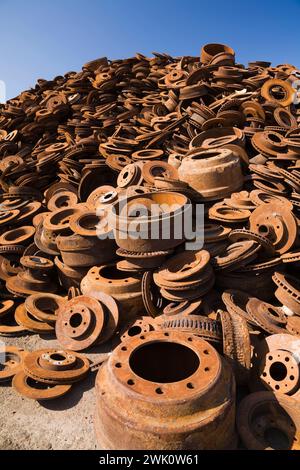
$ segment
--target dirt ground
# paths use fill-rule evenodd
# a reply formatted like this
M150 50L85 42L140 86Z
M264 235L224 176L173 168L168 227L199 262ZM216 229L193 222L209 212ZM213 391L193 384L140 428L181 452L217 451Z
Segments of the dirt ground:
M83 450L91 450L99 448L96 442L93 425L93 417L95 409L95 400L94 385L96 372L89 374L86 379L74 385L71 391L65 396L54 400L38 402L23 397L13 390L9 382L0 384L0 449L13 450L14 449L25 450L34 449L47 450L51 449L56 450L68 449ZM49 337L41 338L38 334L16 338L0 338L5 344L17 346L32 351L37 349L57 347L59 346L56 340ZM92 361L98 357L94 354L86 354ZM102 348L99 352L106 352ZM110 344L106 349L110 349Z

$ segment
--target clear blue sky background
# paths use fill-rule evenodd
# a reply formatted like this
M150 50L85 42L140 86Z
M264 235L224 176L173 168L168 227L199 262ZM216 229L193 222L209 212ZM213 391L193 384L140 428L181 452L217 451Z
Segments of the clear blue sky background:
M65 0L0 0L0 80L5 81L7 89L7 98L11 98L23 90L35 84L37 78L50 78L71 70L80 70L83 63L98 57L121 58L133 56L136 51L149 55L153 51L165 52L175 55L199 55L201 45L211 42L220 42L230 45L235 49L238 61L246 64L250 60L270 60L274 64L286 62L300 66L300 0L251 0L246 2L234 0Z

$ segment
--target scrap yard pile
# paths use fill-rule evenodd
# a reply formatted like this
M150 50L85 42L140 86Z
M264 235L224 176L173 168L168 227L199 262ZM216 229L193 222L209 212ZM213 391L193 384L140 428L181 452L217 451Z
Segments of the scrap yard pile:
M220 44L206 44L198 57L174 57L156 52L150 59L141 54L125 60L99 59L85 64L79 74L72 71L51 80L38 79L36 86L0 106L0 271L1 287L0 321L1 349L0 381L6 384L10 380L15 391L30 399L49 400L72 392L72 385L97 369L96 386L95 432L101 449L300 449L300 236L300 142L299 69L287 63L274 67L268 62L254 61L245 66L236 62L234 49ZM59 348L29 351L5 344L5 337L36 334L58 339ZM203 245L195 230L194 239L176 235L181 219L194 221L199 207L204 210ZM158 226L157 237L132 237L132 224L145 235ZM112 345L106 361L102 362L101 348ZM93 364L85 354L93 351L100 356ZM169 237L160 227L167 226Z

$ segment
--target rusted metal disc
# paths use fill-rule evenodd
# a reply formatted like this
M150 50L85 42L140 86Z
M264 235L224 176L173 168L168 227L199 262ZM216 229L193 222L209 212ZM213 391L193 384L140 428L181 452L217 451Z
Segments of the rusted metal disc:
M223 350L224 354L230 361L232 365L236 378L238 384L243 384L247 382L251 364L251 348L249 331L248 329L246 320L241 316L235 313L230 313L226 311L218 311L217 319L221 321L223 336Z
M29 244L30 240L32 240L32 238L35 232L35 228L31 226L22 226L24 227L16 228L14 229L9 231L2 234L0 238L0 244L3 245Z
M89 271L82 281L81 284L81 289L84 294L96 298L96 294L98 291L107 293L112 296L121 294L125 294L140 291L141 285L141 277L136 273L130 275L120 271L118 271L115 264L109 264L98 267L94 266Z
M44 194L45 196L46 202L48 205L49 200L53 197L52 196L63 191L72 192L76 193L76 188L75 188L71 185L68 183L67 183L60 182L52 184L45 192Z
M123 260L119 261L117 264L117 269L121 271L134 272L142 272L155 269L156 268L161 265L161 263L165 260L165 256L160 257L160 256L156 258L154 257L142 258L130 258Z
M41 209L41 203L37 201L32 201L34 202L29 202L27 205L20 209L20 212L18 216L18 224L21 225L28 223L30 223L33 217L38 214Z
M0 319L11 312L14 306L14 302L15 301L7 299L9 300L0 300Z
M113 336L116 331L118 327L119 321L119 309L117 304L115 300L109 295L102 292L98 292L96 298L100 303L104 311L104 326L100 336L98 339L97 344L101 344L107 341Z
M283 262L284 263L295 263L300 261L300 251L298 250L294 251L292 251L288 253L281 255L281 259Z
M271 334L282 333L285 331L285 326L287 321L282 309L266 303L258 299L254 298L250 298L247 303L246 308L248 313L257 324L260 327L265 331Z
M224 202L227 206L239 209L243 209L252 210L256 208L256 207L253 203L250 198L250 193L247 191L240 191L239 193L235 193L231 194L231 197L229 198L224 199Z
M281 257L277 257L266 261L259 262L249 264L245 266L243 266L237 269L236 272L244 273L251 272L264 272L262 271L271 272L276 267L282 263Z
M271 167L266 166L261 164L250 164L249 166L249 170L253 173L254 173L267 180L277 180L281 181L283 180L283 176L277 171Z
M108 193L116 193L116 197L117 196L119 195L115 192L115 187L109 185L105 185L97 188L90 194L86 202L88 206L92 209L96 209L100 201L101 197Z
M212 264L215 270L220 270L224 269L228 270L229 268L233 269L244 265L249 263L255 259L260 248L260 245L256 241L252 240L246 240L248 241L237 242L230 245L220 255L216 256L212 259Z
M88 374L89 368L89 360L84 355L71 351L55 349L45 349L32 352L27 355L24 360L24 372L32 378L45 383L56 384L69 384L81 380ZM43 357L49 356L50 360L57 361L64 361L68 355L75 356L76 358L76 363L70 369L56 370L41 367L40 360Z
M64 208L68 207L72 207L76 205L78 201L77 195L72 191L61 191L56 193L48 200L47 207L49 211L55 211Z
M204 268L200 273L196 273L190 277L184 280L167 280L161 275L160 271L154 274L154 280L157 285L161 287L173 290L180 290L193 289L204 285L213 279L214 275L213 269L209 263Z
M21 245L2 245L4 246L0 246L0 254L7 255L11 254L20 255L24 253L25 247Z
M298 357L298 349L300 345L300 340L299 338L298 343L294 340L295 346L287 344L283 341L281 346L277 348L268 347L268 351L263 354L259 355L260 362L258 371L260 379L264 386L269 390L287 395L292 395L299 390L300 371Z
M287 146L284 137L277 132L270 130L266 130L262 132L255 132L251 140L252 145L257 151L259 153L266 157L275 157L279 154L284 152Z
M90 295L100 303L103 309L104 313L104 325L100 336L97 341L97 344L102 344L109 340L114 334L117 330L120 318L118 305L114 298L107 294L99 290L97 291L91 291ZM77 298L80 293L75 297Z
M162 296L166 299L170 301L180 302L185 300L192 301L201 298L211 290L215 282L215 278L213 274L206 283L202 284L190 289L186 288L186 289L175 290L163 288L162 287L160 291Z
M289 333L295 335L300 336L300 317L295 315L287 318L287 323L286 328Z
M2 345L0 347L0 382L3 382L9 380L14 377L14 375L18 373L23 370L23 362L27 352L23 349L12 346Z
M72 389L72 385L63 384L61 385L52 385L39 382L28 376L22 371L19 371L13 378L12 385L15 390L21 395L27 398L40 401L44 400L48 400L62 397Z
M254 210L250 218L250 230L266 237L270 239L277 253L283 254L290 250L294 244L297 236L298 231L297 220L289 208L280 203L278 204L274 202L274 203L263 204Z
M243 399L238 408L237 413L237 426L238 432L246 448L252 450L299 450L300 432L300 406L298 401L292 397L285 396L279 393L267 392L257 392L249 395Z
M298 315L300 315L300 284L298 278L290 275L277 272L275 272L272 278L278 289L275 292L275 296L281 303L287 307L293 312Z
M227 448L233 436L230 436L228 443L213 445L213 436L207 436L203 427L202 409L198 405L205 396L205 401L214 402L216 396L222 396L222 404L228 403L229 394L225 397L222 391L224 384L233 383L229 366L223 361L211 345L199 337L176 331L151 331L131 338L115 349L98 373L96 385L97 411L96 432L102 447L118 448L122 434L124 438L122 446L127 449L134 447L145 448L148 437L144 437L144 430L151 433L152 447L159 448L190 448L203 447L203 441L199 442L199 432L205 435L205 448ZM112 411L120 433L116 439L115 430L104 417L108 409ZM176 442L174 446L174 427L170 434L169 425L165 423L166 416L176 424ZM130 415L130 429L140 429L138 442L130 430L124 434ZM214 418L210 417L209 422L216 419L218 422L224 418L223 412L213 410ZM187 422L192 423L193 431L191 436L190 425L186 428ZM151 415L152 425L148 426L149 422L146 417ZM195 416L199 417L199 412L201 417L197 423ZM129 408L135 412L130 413ZM229 404L228 411L232 408ZM146 362L147 368L143 367Z
M271 79L266 81L263 85L261 89L261 95L268 101L273 101L279 104L284 107L290 105L293 101L296 92L289 82L278 79ZM280 90L281 96L278 92L278 88ZM273 93L275 89L275 94ZM276 94L277 91L277 96Z
M161 325L162 330L170 330L186 332L190 334L194 334L208 341L220 343L222 340L222 332L221 323L215 320L199 315L190 315L184 318L170 318L165 320Z
M162 161L150 161L146 163L145 163L142 169L142 174L146 182L150 184L154 184L154 178L158 176L166 176L167 178L178 179L178 173L176 169L167 163Z
M42 321L40 321L34 318L26 309L25 304L21 304L16 308L15 315L15 319L17 323L21 326L25 328L29 331L42 334L43 333L50 333L54 331L54 327Z
M298 396L300 387L300 378L299 355L300 339L290 334L285 333L269 335L256 346L256 371L261 381L266 388L284 394Z
M163 156L164 153L163 150L157 149L148 149L144 150L141 150L137 151L132 154L132 159L135 160L150 160L157 159Z
M80 288L78 288L73 286L68 289L68 300L72 300L71 299L81 295L81 293Z
M107 157L105 162L108 167L115 171L120 171L127 165L132 163L132 159L123 155L111 155Z
M161 311L162 303L163 301L158 289L153 280L153 273L150 271L148 271L143 274L142 281L142 296L145 309L148 314L149 315L154 318L159 315L160 315Z
M43 252L52 255L58 255L60 254L58 249L56 243L57 234L56 233L45 230L43 223L43 221L42 221L37 225L34 240L34 241L37 247Z
M96 343L102 333L104 324L104 314L102 306L97 300L87 296L79 296L67 301L59 310L55 328L57 338L60 344L66 348L76 351L84 350Z
M134 336L140 335L148 332L157 329L157 325L151 317L140 317L142 318L138 318L135 322L131 324L126 326L120 337L121 341L125 341L129 339Z
M213 347L201 338L195 337L190 342L189 337L186 333L176 331L152 331L133 337L122 343L114 352L113 359L115 363L121 364L121 367L117 367L117 379L128 388L128 381L133 381L133 386L129 385L134 391L139 392L142 388L146 386L147 394L155 399L159 393L156 390L160 388L164 397L171 399L185 396L188 388L185 381L180 381L172 383L161 383L158 377L156 381L146 383L142 376L147 374L139 367L139 375L133 372L129 365L133 363L129 352L135 350L139 346L163 342L163 344L173 342L183 344L197 352L200 361L199 366L203 370L203 374L195 373L189 377L189 383L193 384L193 389L206 388L207 384L217 379L220 372L220 363L217 353Z
M51 232L58 233L62 233L69 228L69 222L71 217L78 212L82 208L78 205L72 207L59 209L49 213L44 219L43 223L43 227L47 230Z
M61 371L68 370L76 366L76 362L77 360L76 355L69 353L65 355L58 356L54 356L49 353L43 353L39 360L39 364L42 368L53 371Z
M212 220L234 224L247 221L251 215L251 211L244 209L239 209L219 204L214 206L209 209L209 218Z
M28 313L37 319L41 321L46 322L51 324L56 322L59 309L63 306L66 301L63 297L54 294L48 293L40 293L38 294L34 294L26 298L25 302L25 306Z
M4 199L6 200L1 203L0 204L0 211L5 211L19 209L27 205L29 201L27 200L22 199L18 198L14 198L10 199L11 198L7 199Z
M194 314L199 310L200 310L203 303L203 300L197 300L191 302L187 301L178 303L173 302L168 304L163 310L163 314L167 316L172 316L179 315L184 317L187 316Z
M102 221L102 217L96 215L96 213L91 211L86 211L82 212L78 212L71 217L69 222L70 228L74 233L84 237L96 237L98 232L96 231L100 229L100 222Z
M28 332L27 328L23 326L18 325L18 324L15 319L15 315L14 314L12 318L5 319L6 321L4 325L1 321L0 328L0 336L9 337L19 336L20 335L27 334Z
M280 349L289 351L293 351L293 349L297 349L300 343L298 338L295 338L291 335L286 332L281 332L283 333L275 334L266 337L261 343L261 349L265 351L276 349Z
M269 255L274 255L275 251L275 250L272 243L268 238L264 236L246 229L235 229L231 231L231 232L228 236L229 240L234 243L239 241L246 240L253 240L259 243L263 248Z
M6 281L10 278L15 276L20 272L22 271L22 267L20 266L18 261L19 261L17 257L13 255L8 258L4 257L0 255L0 278L5 281Z
M151 193L153 190L151 187L147 187L138 185L132 185L126 188L126 195L128 198L132 196L136 196L140 195L147 194Z
M205 243L211 243L216 242L227 239L228 235L230 234L231 230L230 228L215 224L205 224L204 227L204 237Z
M20 262L25 269L21 271L15 276L8 279L6 285L7 290L12 293L21 297L25 297L34 293L43 291L54 292L57 290L57 285L52 282L51 272L54 266L53 262L46 258L37 256L23 256L20 260Z
M44 273L53 269L54 265L54 263L50 260L46 258L38 256L24 256L20 259L20 263L24 266L23 267L35 270L41 271Z
M258 325L247 311L246 306L249 300L250 296L245 292L237 290L229 289L231 290L225 290L222 295L222 299L229 313L234 313L239 315L246 320L249 325L256 327Z
M193 251L184 252L174 256L164 263L159 272L160 275L163 279L172 281L173 280L185 280L190 277L196 274L200 274L204 270L208 264L210 259L210 254L206 250L202 250L197 252Z
M21 297L25 298L29 295L44 291L53 292L57 291L57 285L53 284L48 276L43 275L39 274L37 279L33 276L27 271L20 271L17 276L11 277L7 280L6 285L7 290L13 294ZM34 270L37 271L37 269Z
M2 212L0 212L0 226L1 228L5 226L6 225L12 224L18 218L20 211L16 209L15 210L11 210Z
M280 203L284 204L286 208L293 209L293 205L289 200L284 197L277 195L272 194L261 190L252 190L250 194L251 201L257 206L260 206L261 204L265 204L273 202Z
M119 188L127 188L128 186L135 185L140 185L143 181L142 171L140 166L136 163L132 163L124 167L122 171L120 173L118 177L117 182Z

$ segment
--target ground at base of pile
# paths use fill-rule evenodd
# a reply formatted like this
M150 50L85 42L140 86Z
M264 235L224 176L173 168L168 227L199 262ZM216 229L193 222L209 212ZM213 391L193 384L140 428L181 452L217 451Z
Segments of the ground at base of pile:
M93 417L95 406L95 399L94 386L95 374L89 374L85 380L75 385L71 393L63 397L49 401L39 402L27 399L16 393L9 383L5 386L0 387L0 450L92 450L99 449L94 433L93 422ZM17 338L5 339L5 344L20 347L26 347L29 351L48 347L58 347L57 340L45 340L36 335Z

